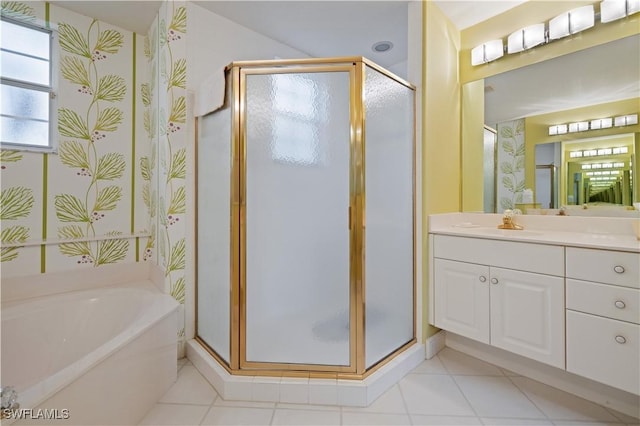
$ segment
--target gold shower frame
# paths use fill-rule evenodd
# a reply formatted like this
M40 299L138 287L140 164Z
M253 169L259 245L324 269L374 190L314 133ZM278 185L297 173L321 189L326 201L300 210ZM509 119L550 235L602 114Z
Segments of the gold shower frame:
M416 266L416 96L413 104L412 182L413 272L413 327L411 339L367 369L365 361L365 238L366 218L365 205L365 124L366 120L363 95L364 91L365 71L367 66L392 79L415 92L415 86L363 57L339 57L334 58L291 60L246 61L233 62L225 68L225 73L229 73L233 97L230 101L232 124L230 221L231 225L230 258L230 304L230 359L228 363L198 335L198 302L195 303L196 339L231 375L349 379L363 379L393 359L416 342L417 295ZM350 293L349 308L350 312L349 365L343 366L294 363L255 362L246 360L246 268L245 235L246 203L246 132L241 123L246 123L246 75L290 73L348 72L350 83L350 169L349 189ZM195 301L198 296L198 252L196 248ZM195 239L197 248L198 199L196 195ZM198 122L196 117L196 139L198 134ZM196 189L198 184L196 160ZM198 141L196 140L196 159Z

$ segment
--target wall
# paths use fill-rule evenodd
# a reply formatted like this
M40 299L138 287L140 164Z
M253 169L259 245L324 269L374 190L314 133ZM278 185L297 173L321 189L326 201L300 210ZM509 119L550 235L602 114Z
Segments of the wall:
M460 211L461 160L460 155L460 87L458 69L458 53L460 46L460 33L433 2L425 2L423 6L423 71L422 82L424 95L422 99L422 216L422 237L423 259L428 258L428 214ZM429 274L428 263L423 262L423 289L427 288ZM432 326L423 331L423 339L436 332ZM423 309L423 323L428 323L426 309ZM422 302L424 307L428 306L425 292Z
M129 265L144 262L143 250L148 228L145 212L138 208L142 203L142 179L138 165L140 156L144 155L143 131L135 120L139 104L135 93L138 74L136 67L136 52L142 49L143 39L133 33L43 2L3 2L2 8L18 8L30 19L38 19L58 25L60 67L55 71L59 76L57 104L59 153L53 154L28 152L2 151L2 278L63 271L84 270L89 274L109 265ZM17 249L14 244L26 246Z

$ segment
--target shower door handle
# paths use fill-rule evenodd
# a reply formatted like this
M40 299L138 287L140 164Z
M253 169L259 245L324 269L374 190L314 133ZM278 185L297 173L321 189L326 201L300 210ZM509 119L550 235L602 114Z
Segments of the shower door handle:
M350 205L348 208L348 229L351 230L352 226L352 209Z

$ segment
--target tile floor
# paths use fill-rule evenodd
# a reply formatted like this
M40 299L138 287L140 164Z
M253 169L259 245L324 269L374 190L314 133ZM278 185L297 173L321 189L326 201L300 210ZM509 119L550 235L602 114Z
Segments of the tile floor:
M425 361L367 408L269 403L224 401L187 359L179 360L178 380L142 420L141 425L513 425L640 425L638 420L587 401L450 349L446 348L432 359Z

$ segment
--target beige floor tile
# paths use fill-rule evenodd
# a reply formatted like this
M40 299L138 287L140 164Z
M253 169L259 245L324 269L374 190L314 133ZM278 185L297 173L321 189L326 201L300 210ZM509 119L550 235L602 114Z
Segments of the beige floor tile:
M406 414L407 411L398 385L394 385L370 405L367 407L362 408L352 407L343 407L343 412L347 411L356 412L386 413L389 414Z
M509 379L528 396L547 416L550 419L555 423L560 420L574 421L609 422L617 423L619 420L603 407L594 403L533 380L523 377L513 377Z
M238 407L223 407L214 405L204 419L201 424L204 425L268 425L271 423L274 409Z
M500 417L546 419L545 415L513 384L509 378L505 377L475 376L454 376L454 379L473 408L479 417Z
M639 426L640 426L640 419L637 417L632 417L623 413L607 408L607 410L623 423L628 425ZM640 411L638 414L640 415Z
M544 419L534 419L512 418L480 418L484 425L489 426L549 426L553 426L553 424L550 420Z
M196 369L195 367L186 364L179 372L177 380L159 401L165 403L179 403L208 405L214 402L217 394L213 388Z
M438 357L442 362L449 374L456 375L471 375L494 376L504 376L501 369L496 366L449 348L446 348L438 353Z
M442 415L475 416L475 414L456 384L450 376L442 375L410 374L402 379L399 384L409 414Z
M275 408L276 404L275 402L269 402L247 401L233 401L225 400L220 397L214 401L214 406L235 407L258 408L271 408L271 409Z
M272 425L289 425L293 426L314 425L321 425L325 426L336 425L340 425L340 412L336 411L318 410L305 410L283 409L276 409L273 419Z
M556 420L552 423L557 426L626 426L622 423L606 422L595 422L580 420L582 421L574 421Z
M412 425L408 414L388 414L380 413L358 412L342 412L342 426L361 425L366 426L373 425L389 426L396 425Z
M411 371L411 373L418 374L448 374L448 373L439 357L437 355L432 358L424 361L419 365Z
M415 415L411 415L412 424L418 426L442 426L449 425L453 426L474 425L483 425L478 417L458 416L437 416Z
M199 425L201 421L209 409L209 407L205 405L166 404L157 404L146 414L145 418L141 421L140 425L181 425L185 426L190 425Z
M340 411L341 406L335 405L325 405L305 404L283 403L277 403L276 408L281 409L290 409L320 411Z

